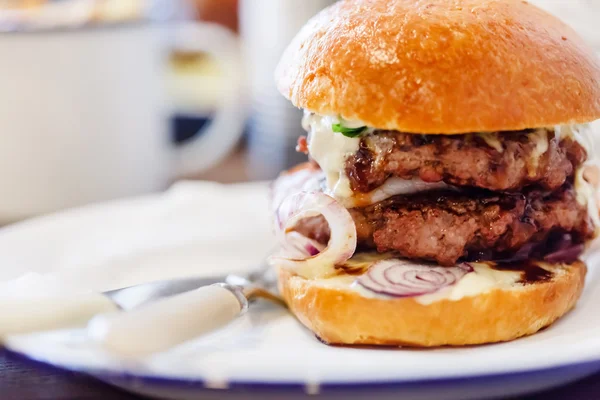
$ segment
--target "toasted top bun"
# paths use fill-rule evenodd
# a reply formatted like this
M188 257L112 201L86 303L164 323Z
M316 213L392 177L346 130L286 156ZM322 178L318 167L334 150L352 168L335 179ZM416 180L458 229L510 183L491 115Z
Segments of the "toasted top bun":
M525 1L516 0L342 0L311 19L287 48L276 71L277 88L296 106L323 115L338 115L347 120L358 120L371 127L418 133L439 134L517 130L591 121L600 118L600 64L595 54L583 42L574 31L556 18Z
M332 344L365 345L395 345L421 347L449 345L470 345L506 341L534 333L552 323L574 307L583 289L586 267L581 261L568 265L546 265L545 268L553 273L551 280L534 282L529 284L499 284L483 292L453 300L443 299L424 304L412 298L383 299L366 297L351 289L329 284L324 279L308 280L296 275L281 267L278 271L279 290L291 310L302 323L324 342Z

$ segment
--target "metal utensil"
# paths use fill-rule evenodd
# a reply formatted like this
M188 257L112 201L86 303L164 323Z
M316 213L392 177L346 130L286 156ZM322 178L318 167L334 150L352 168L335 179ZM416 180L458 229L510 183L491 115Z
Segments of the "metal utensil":
M230 275L216 283L216 278L160 282L136 286L105 293L128 312L114 312L96 316L88 323L88 334L106 349L120 356L143 356L166 350L191 339L223 327L245 312L249 302L258 298L263 298L284 305L284 301L275 294L275 280L266 266L246 276Z
M269 266L265 265L245 276L237 275L227 275L211 277L196 277L152 282L99 293L33 298L0 298L0 332L0 338L9 335L58 329L88 324L88 331L92 337L109 350L124 355L141 355L161 351L207 332L220 328L245 312L249 302L260 297L283 304L276 292L276 280ZM150 331L155 335L149 336Z

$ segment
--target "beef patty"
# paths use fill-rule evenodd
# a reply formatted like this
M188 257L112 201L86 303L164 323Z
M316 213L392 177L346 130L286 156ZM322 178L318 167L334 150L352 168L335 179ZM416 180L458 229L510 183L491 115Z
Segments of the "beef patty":
M376 131L371 135L362 138L358 152L346 159L346 173L355 192L368 192L383 184L391 175L406 179L418 177L427 182L436 182L443 181L449 184L460 186L472 186L497 191L515 191L534 184L545 189L553 190L561 187L574 170L584 162L587 156L584 148L577 142L569 138L557 139L552 130L530 130L528 131L457 135L424 135L404 133L393 131Z
M375 249L380 252L397 251L402 257L431 260L445 266L454 265L460 258L491 259L500 254L514 253L526 245L545 242L551 234L570 233L575 241L580 243L594 236L594 228L586 207L578 203L573 187L568 183L552 193L539 190L531 190L521 194L494 193L476 189L465 191L426 192L408 196L396 196L368 207L349 209L356 224L359 246L364 249ZM329 238L329 228L322 216L300 221L295 230L322 243L327 243Z

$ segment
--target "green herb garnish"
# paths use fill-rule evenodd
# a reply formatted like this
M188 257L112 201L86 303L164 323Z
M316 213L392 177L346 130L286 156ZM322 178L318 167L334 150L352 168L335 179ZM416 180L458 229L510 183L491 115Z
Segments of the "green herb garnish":
M365 126L357 128L349 128L344 126L340 123L337 123L332 125L332 130L337 133L341 133L345 136L350 138L354 138L358 136L364 132L368 128Z

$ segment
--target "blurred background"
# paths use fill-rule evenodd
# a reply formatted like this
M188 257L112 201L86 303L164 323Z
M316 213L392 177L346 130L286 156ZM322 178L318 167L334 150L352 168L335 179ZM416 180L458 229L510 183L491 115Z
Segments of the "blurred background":
M275 89L273 71L284 48L298 30L309 18L335 0L0 0L0 133L0 184L4 189L0 204L0 222L6 223L41 214L101 201L159 192L180 179L205 179L228 183L272 179L279 171L305 159L294 150L298 136L303 133L300 123L301 112L290 105ZM554 13L571 25L600 53L600 31L596 26L600 11L600 0L531 0L536 4Z

